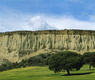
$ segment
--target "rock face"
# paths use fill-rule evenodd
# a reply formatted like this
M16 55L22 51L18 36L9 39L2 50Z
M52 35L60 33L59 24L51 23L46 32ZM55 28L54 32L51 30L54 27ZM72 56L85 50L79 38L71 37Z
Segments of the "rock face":
M38 54L41 53L45 53L45 51L49 52L49 51L51 52L55 50L55 51L58 50L68 50L75 51L81 53L88 51L95 51L95 31L90 31L74 30L61 30L59 31L53 30L49 31L33 31L35 32L27 31L22 31L12 32L0 33L0 57L0 61L2 61L1 59L7 59L11 61L11 62L15 62L27 57L27 58Z

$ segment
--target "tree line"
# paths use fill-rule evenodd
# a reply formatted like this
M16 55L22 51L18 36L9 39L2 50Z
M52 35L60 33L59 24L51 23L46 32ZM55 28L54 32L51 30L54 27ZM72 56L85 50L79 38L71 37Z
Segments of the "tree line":
M75 52L67 51L63 51L65 52L60 52L56 54L51 56L51 57L48 61L49 69L54 71L55 73L60 72L65 70L66 72L67 70L67 74L70 75L70 71L75 70L80 70L80 69L84 64L88 64L89 66L90 71L92 66L95 67L95 52L87 52L82 55Z
M54 54L46 53L48 54L41 54L37 56L35 56L25 60L22 60L22 61L18 63L19 62L13 63L12 63L9 61L8 61L4 64L0 65L0 71L3 71L16 68L19 68L31 66L44 66L48 65L50 70L54 71L55 73L63 71L67 71L67 74L70 75L70 71L73 70L80 70L80 69L84 64L88 64L89 65L89 69L90 71L92 66L95 67L95 52L86 52L82 55L75 52L69 51L59 51L61 52L57 52Z
M42 54L32 57L31 57L28 59L24 60L24 58L21 62L17 63L19 62L12 63L8 60L5 61L7 62L1 65L0 66L0 71L11 70L9 69L19 68L31 66L46 66L48 62L47 63L48 59L49 58L50 58L52 54L46 53L47 54Z

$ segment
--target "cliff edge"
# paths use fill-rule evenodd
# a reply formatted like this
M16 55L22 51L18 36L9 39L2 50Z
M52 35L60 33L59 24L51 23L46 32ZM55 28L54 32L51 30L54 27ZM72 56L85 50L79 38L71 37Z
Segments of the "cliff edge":
M68 50L75 51L81 53L88 51L95 51L95 31L85 30L49 30L45 31L20 31L10 32L0 33L0 59L3 59L1 60L0 61L4 61L2 60L7 59L12 62L20 61L22 59L37 55L41 53L48 53L59 50Z

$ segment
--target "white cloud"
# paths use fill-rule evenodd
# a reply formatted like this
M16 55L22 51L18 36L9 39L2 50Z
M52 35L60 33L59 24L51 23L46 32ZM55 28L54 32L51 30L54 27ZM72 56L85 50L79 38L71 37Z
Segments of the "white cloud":
M51 30L56 29L56 28L48 24L50 23L47 22L47 18L44 16L35 16L31 18L30 19L26 24L24 27L28 30L30 29L33 30Z
M93 30L94 29L95 31L95 22L91 21L93 22L88 21L84 21L78 20L74 18L70 17L62 17L60 18L52 18L48 19L48 23L51 25L56 27L60 29L84 29Z
M31 15L33 16L27 16L29 17L24 16L22 17L18 17L16 18L12 16L12 18L10 19L6 19L8 20L1 18L0 21L0 32L8 31L23 30L47 30L52 29L50 30L55 29L59 29L57 30L66 29L76 29L91 30L95 30L95 20L94 20L92 15L91 17L91 21L83 21L76 19L71 16L67 17L69 16L56 16L58 17L54 16L49 16L39 15L35 16Z
M75 18L72 16L63 16L61 15L57 16L53 16L47 15L49 16L44 15L40 15L26 14L20 13L20 12L16 10L12 10L8 8L4 7L3 6L3 10L1 6L0 11L1 11L0 14L0 32L10 31L21 30L42 30L57 29L76 29L91 30L95 30L95 15L90 15L89 18L90 16L90 21L85 21L79 20ZM70 1L83 1L81 0L67 0Z
M26 26L28 27L26 28L31 28L33 30L34 29L35 30L42 29L43 31L43 27L45 27L46 25L46 28L48 24L48 27L53 27L55 29L76 29L91 30L95 30L95 21L84 21L78 20L72 17L63 16L59 17L47 16L35 16L31 18L29 22L27 22Z
M38 29L42 27L47 26L46 24L47 24L43 17L39 16L35 16L31 18L28 24L28 26L30 26L33 30Z

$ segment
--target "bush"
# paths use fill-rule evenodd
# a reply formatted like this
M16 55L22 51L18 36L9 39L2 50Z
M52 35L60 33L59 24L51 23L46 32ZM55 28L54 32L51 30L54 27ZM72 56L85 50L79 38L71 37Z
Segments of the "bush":
M83 56L84 60L83 60L85 64L89 64L89 68L91 71L91 66L95 67L95 52L87 52L83 54Z

